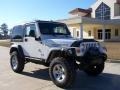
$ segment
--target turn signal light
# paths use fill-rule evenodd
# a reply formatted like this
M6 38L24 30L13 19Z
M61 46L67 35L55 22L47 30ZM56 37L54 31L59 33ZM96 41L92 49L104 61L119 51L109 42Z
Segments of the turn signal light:
M76 48L76 53L80 53L80 48Z

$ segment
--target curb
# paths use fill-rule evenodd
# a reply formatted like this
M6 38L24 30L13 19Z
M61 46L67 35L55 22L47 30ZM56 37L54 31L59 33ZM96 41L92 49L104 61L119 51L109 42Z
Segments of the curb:
M105 62L112 63L120 63L120 59L109 59Z

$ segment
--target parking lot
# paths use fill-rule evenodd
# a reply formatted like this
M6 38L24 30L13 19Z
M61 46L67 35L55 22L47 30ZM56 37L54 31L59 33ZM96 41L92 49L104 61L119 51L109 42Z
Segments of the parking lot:
M49 77L48 70L49 69L43 66L30 63L26 64L24 71L22 74L17 74L12 71L9 64L9 48L4 47L0 47L0 90L61 90L61 89L55 86L52 82ZM120 90L120 63L106 63L106 66L104 72L100 76L96 77L90 77L88 76L84 73L79 71L76 77L76 80L74 85L70 89L88 90Z

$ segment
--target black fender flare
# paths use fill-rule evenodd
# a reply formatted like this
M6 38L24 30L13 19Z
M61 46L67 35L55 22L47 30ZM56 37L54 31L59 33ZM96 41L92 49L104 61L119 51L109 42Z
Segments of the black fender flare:
M19 47L12 47L10 50L10 55L13 51L17 51L19 54L21 58L25 58L25 57L22 46L20 45L17 46Z
M47 60L48 63L50 63L53 58L58 57L71 58L71 59L76 56L75 51L75 49L74 48L70 48L70 49L59 50L55 50L51 51ZM71 50L72 54L69 53L69 50Z
M50 63L52 59L56 57L61 55L62 53L62 51L60 50L54 50L50 52L49 57L48 57L46 62L49 63Z

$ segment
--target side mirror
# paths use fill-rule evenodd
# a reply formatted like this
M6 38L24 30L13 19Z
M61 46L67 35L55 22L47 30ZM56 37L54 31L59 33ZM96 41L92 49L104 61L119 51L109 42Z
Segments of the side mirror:
M39 38L35 37L36 42L37 41L41 41L41 37L37 37Z

